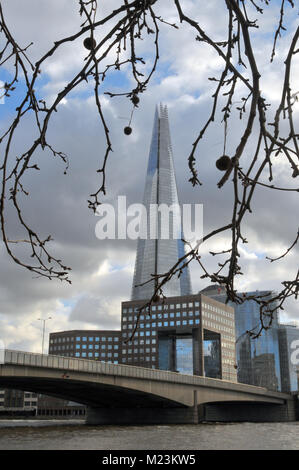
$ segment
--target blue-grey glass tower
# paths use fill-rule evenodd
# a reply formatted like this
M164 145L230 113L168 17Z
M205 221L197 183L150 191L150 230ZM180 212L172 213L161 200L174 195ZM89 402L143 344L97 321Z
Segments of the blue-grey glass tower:
M280 358L278 333L279 327L277 310L274 311L272 323L270 328L262 331L261 335L255 339L251 339L247 331L258 332L260 324L260 313L258 304L253 299L244 301L242 304L237 304L230 301L227 304L235 308L236 355L238 368L237 372L238 376L238 382L259 386L263 386L271 390L281 390L281 377ZM223 287L211 285L200 292L225 304L226 299L226 295ZM265 299L273 297L273 292L265 291L256 291L252 292L245 292L246 296L264 296ZM264 323L267 327L267 319L264 317Z
M143 204L146 209L146 214L142 223L145 230L146 236L138 238L137 252L133 282L131 300L149 299L153 295L156 281L151 276L165 273L185 254L184 248L180 209L174 168L167 107L160 104L156 109L151 143L146 178ZM163 291L164 295L169 296L188 295L192 294L189 270L187 266L179 278L175 276L164 286ZM166 210L169 220L167 224L167 217L162 218L160 208ZM169 228L169 235L166 234Z

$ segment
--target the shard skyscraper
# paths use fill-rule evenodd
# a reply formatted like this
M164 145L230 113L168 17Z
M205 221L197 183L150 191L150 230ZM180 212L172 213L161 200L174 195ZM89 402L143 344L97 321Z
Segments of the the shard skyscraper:
M185 254L180 210L174 168L167 107L160 104L156 109L146 177L143 205L146 209L145 224L147 236L138 239L137 252L131 299L132 300L150 299L154 293L155 283L151 275L165 273ZM192 295L189 268L186 267L180 277L174 276L168 283L163 286L163 294L168 296ZM161 216L162 212L153 210L156 206L172 208L169 212L169 225L166 218ZM166 234L169 226L169 236Z

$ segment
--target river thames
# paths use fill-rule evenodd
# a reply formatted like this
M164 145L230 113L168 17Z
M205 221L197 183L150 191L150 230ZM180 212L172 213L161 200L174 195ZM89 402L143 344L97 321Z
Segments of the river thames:
M11 420L0 420L0 450L139 450L268 450L299 450L299 422L273 423L240 423L184 425L122 426L86 426L83 420Z

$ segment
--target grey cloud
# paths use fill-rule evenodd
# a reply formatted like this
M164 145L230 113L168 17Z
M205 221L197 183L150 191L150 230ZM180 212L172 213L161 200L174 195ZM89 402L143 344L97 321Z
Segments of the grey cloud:
M45 236L51 234L55 240L52 244L53 252L72 268L71 277L73 282L71 286L43 279L32 279L31 274L17 266L3 253L0 269L1 300L0 311L8 323L39 308L45 313L55 307L56 299L62 299L72 302L79 299L70 312L67 325L71 329L80 322L103 328L118 328L121 300L129 300L135 256L136 242L128 240L112 240L98 241L94 232L97 219L87 207L88 195L98 188L99 176L96 171L101 165L105 149L105 138L94 106L83 96L74 96L65 105L60 106L49 129L49 140L55 149L66 152L70 158L70 168L67 175L63 175L64 165L48 153L40 154L37 159L42 171L29 173L24 180L25 186L31 189L30 199L24 199L22 203L27 220ZM193 97L195 83L180 82L178 86L168 90L161 77L151 85L141 99L139 108L135 110L132 124L133 132L130 138L123 135L125 121L121 117L130 115L131 105L127 98L114 99L103 107L110 129L113 151L107 168L107 195L102 201L115 204L117 195L126 195L128 204L142 201L144 184L155 106L157 102L162 101L168 104L177 180L181 203L195 202L204 204L204 233L208 232L231 220L232 183L228 182L221 191L216 187L221 174L215 169L215 161L222 151L223 125L213 125L200 145L197 154L197 166L203 185L194 188L188 183L189 175L187 161L192 143L207 118L211 108L210 96L212 92L204 80L210 73L203 65L199 96ZM298 210L295 195L260 188L252 202L254 213L246 218L245 233L251 239L250 250L266 251L271 245L289 245L295 235ZM245 259L243 263L245 273L251 273L250 286L263 288L280 287L280 269L263 262ZM54 7L44 0L41 10L37 10L39 15L50 15L49 29L41 36L42 22L36 24L35 34L42 37L36 46L36 54L42 52L55 35L55 17L58 30L62 19L57 16L58 1ZM177 61L171 71L174 81L178 73L185 77L184 70L180 70L181 59L177 41L170 32L164 35L164 52L172 46L172 59ZM30 29L23 26L19 17L13 19L17 2L4 1L23 42L30 41ZM233 152L241 132L238 118L233 118L229 129L228 140L228 152ZM28 120L19 134L15 150L16 154L33 137ZM191 269L194 292L206 286L206 280L199 279L202 272L194 262ZM106 261L117 267L100 277L97 272ZM216 259L206 256L206 249L204 259L210 269L214 269ZM19 236L15 222L11 216L12 235ZM293 260L286 260L290 272L297 268ZM75 20L71 16L65 30L72 30ZM292 304L288 307L292 319L296 314L296 309ZM37 0L26 1L27 9L37 5ZM57 329L66 325L57 321ZM64 1L61 5L62 11L68 2ZM162 56L165 65L169 57ZM21 2L21 9L25 8L25 3ZM55 331L55 319L52 326Z

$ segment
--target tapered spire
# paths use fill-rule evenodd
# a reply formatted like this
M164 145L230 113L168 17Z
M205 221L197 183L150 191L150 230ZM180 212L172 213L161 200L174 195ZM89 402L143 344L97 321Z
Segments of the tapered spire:
M162 274L167 272L185 253L182 240L183 236L182 230L179 204L172 153L167 106L160 104L156 108L147 170L143 203L147 214L146 218L147 238L143 239L138 239L136 260L131 300L146 299L152 297L155 286L155 281L151 280L153 274ZM163 293L167 296L186 295L191 294L191 284L188 266L179 278L175 276L164 286ZM165 219L162 219L160 214L151 208L162 205L174 208L169 213L169 237L165 238Z

